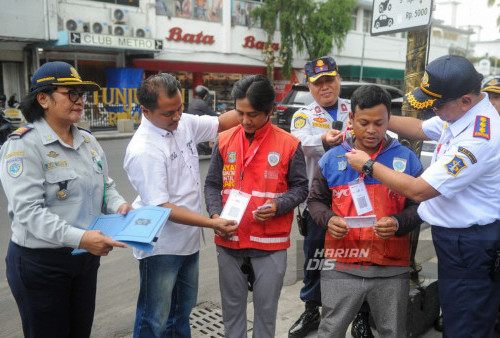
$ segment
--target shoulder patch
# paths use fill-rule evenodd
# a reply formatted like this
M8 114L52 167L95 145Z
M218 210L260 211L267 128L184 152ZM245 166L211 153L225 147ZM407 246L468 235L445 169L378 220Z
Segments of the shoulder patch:
M16 136L22 137L23 135L27 133L34 128L32 127L34 126L28 125L27 126L21 127L16 130L10 134L9 133L9 137Z
M304 127L306 124L306 118L303 114L299 114L295 116L293 122L294 126L296 129L300 129Z
M448 162L445 166L448 173L449 174L455 177L456 177L461 170L467 167L467 163L466 165L465 160L457 155L455 155L450 162Z
M477 115L476 118L474 128L473 137L479 137L484 138L488 140L490 139L490 121L489 117Z
M476 163L477 161L477 160L473 154L467 149L459 146L458 149L458 151L466 155L470 160L472 164Z
M92 134L92 132L91 131L84 128L78 127L77 126L78 129L86 132L90 134Z

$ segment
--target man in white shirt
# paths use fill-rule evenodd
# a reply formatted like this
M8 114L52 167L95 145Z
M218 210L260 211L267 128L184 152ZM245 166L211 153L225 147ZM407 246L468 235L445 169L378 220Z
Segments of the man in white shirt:
M150 205L156 205L172 209L169 220L158 234L158 239L152 252L148 253L134 248L134 256L139 259L140 279L140 286L134 330L134 337L160 337L169 336L190 337L189 315L197 300L200 227L208 227L225 236L231 236L237 227L234 221L222 219L211 219L202 215L199 162L196 144L216 138L217 133L238 124L235 112L229 112L218 117L182 115L182 100L179 81L169 74L161 73L149 77L140 86L137 94L143 115L141 124L127 148L124 163L124 167L133 186L139 194L133 204L135 208Z
M368 162L370 157L364 152L356 150L346 154L349 163L356 171L372 172L374 177L395 192L420 203L418 213L422 219L431 225L432 237L438 260L439 298L443 316L443 337L492 337L496 314L500 304L500 271L499 267L500 253L500 173L497 169L500 159L500 117L486 95L480 92L482 76L467 59L456 55L447 55L436 59L427 65L419 87L406 95L407 102L414 108L420 110L431 109L437 116L425 121L409 117L391 117L390 128L399 134L411 139L432 139L438 143L430 166L417 178L393 170L379 163Z

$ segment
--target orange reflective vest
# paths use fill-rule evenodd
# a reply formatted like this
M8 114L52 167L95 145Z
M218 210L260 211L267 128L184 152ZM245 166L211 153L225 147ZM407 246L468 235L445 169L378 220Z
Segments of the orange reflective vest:
M403 236L384 239L377 236L373 228L351 228L345 237L337 239L326 233L325 240L325 257L336 260L341 263L374 263L380 265L408 266L410 253L409 234ZM340 146L331 150L320 160L319 165L332 193L332 203L331 208L334 214L342 217L357 216L357 214L349 188L349 183L359 177L359 173L353 170L347 163L345 156L346 151L344 147ZM376 215L377 221L382 217L400 213L405 207L406 198L392 191L375 178L365 176L364 183L374 211L369 214ZM391 168L398 168L404 173L415 176L421 171L421 164L411 151L397 142L393 142L381 151L376 161Z
M236 232L230 239L224 239L215 235L215 244L234 249L250 248L273 251L285 249L290 246L290 234L293 217L293 210L264 222L256 221L253 217L252 211L269 199L276 199L288 190L287 175L290 161L295 153L299 143L297 138L268 122L268 123L256 131L251 145L242 127L238 126L222 133L219 136L219 151L223 159L223 181L222 200L224 206L232 188L250 194L251 198Z

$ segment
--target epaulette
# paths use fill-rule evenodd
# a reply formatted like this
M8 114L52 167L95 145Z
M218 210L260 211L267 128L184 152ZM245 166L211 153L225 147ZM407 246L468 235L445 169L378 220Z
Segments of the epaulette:
M33 126L31 125L27 125L22 127L21 127L16 130L13 132L9 134L9 138L13 136L17 136L20 138L25 134L29 132L29 131L33 129Z
M86 132L90 134L92 134L92 132L91 131L81 127L77 127L78 129Z

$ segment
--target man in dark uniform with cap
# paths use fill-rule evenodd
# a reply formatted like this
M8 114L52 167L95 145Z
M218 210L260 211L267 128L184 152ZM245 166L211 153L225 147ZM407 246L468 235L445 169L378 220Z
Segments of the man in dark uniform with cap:
M431 225L433 241L438 259L439 296L443 315L443 337L492 337L496 315L500 302L500 251L500 172L497 168L500 161L500 117L486 95L480 92L482 77L468 60L460 56L448 55L434 60L427 67L419 87L405 96L409 104L418 110L431 109L437 116L425 121L409 117L391 117L390 129L406 137L414 139L432 139L438 142L431 164L420 177L415 178L393 170L379 163L372 163L366 153L356 150L346 155L351 166L357 171L368 172L395 192L421 203L418 210L420 217Z

